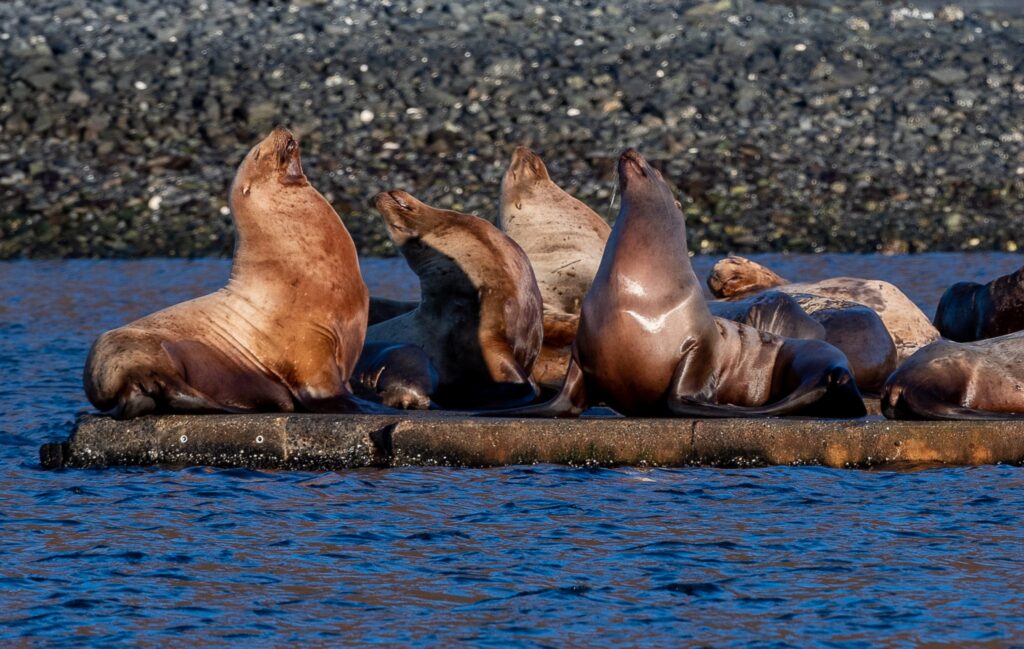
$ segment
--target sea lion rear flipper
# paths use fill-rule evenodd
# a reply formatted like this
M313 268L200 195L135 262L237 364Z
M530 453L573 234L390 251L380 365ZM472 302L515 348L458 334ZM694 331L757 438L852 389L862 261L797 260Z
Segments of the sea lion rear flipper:
M702 356L696 353L699 349L697 339L689 338L682 345L682 357L676 369L669 392L667 403L668 410L674 415L687 417L732 418L775 416L796 414L809 409L824 398L832 386L843 388L855 384L849 371L844 367L834 367L813 377L809 376L790 392L776 401L758 406L742 406L709 402L708 399L714 392L704 386L701 393L693 393L693 379L688 371L691 365L703 363ZM851 412L831 413L824 411L820 413L824 416L863 416L866 412L858 393L859 409L851 408Z
M882 413L887 419L902 420L960 420L964 421L1007 420L1024 420L1024 413L996 412L958 406L945 402L916 390L902 390L892 404L888 390L882 396Z
M162 341L161 346L174 365L182 381L179 394L168 394L171 403L176 399L182 402L180 408L188 410L219 410L238 412L261 410L289 411L293 409L293 401L289 390L255 365L230 356L222 351L199 341L192 340Z
M812 405L826 395L828 388L827 383L811 386L804 386L778 401L761 406L749 407L702 402L680 395L669 395L668 407L671 413L678 416L716 418L740 418L774 416L794 414Z
M479 416L514 417L555 417L560 418L577 417L586 409L588 404L583 373L574 357L569 363L564 383L561 390L556 397L547 402L514 408L479 412L475 414Z

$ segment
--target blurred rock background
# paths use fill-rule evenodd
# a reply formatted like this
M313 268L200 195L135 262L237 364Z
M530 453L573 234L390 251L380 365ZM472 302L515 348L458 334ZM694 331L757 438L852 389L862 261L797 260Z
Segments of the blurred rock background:
M227 190L241 155L275 123L287 124L301 136L306 173L340 212L364 254L393 252L369 199L381 189L402 188L433 204L495 218L501 176L515 144L528 144L547 160L554 179L610 219L614 217L614 160L621 149L634 145L663 169L684 200L693 251L907 251L1016 248L1024 243L1024 7L1015 0L913 4L875 0L714 0L703 2L583 2L486 0L482 2L295 0L291 3L233 0L5 0L0 12L0 258L39 256L227 255L232 246Z

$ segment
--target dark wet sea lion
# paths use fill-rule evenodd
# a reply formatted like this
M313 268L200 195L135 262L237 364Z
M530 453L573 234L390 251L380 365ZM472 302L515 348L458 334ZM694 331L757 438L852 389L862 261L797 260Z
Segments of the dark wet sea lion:
M418 302L412 301L397 300L370 296L369 309L368 324L371 325L400 316L411 311L417 307Z
M785 293L777 291L766 291L750 297L733 301L721 300L708 301L708 306L712 315L748 325L765 332L789 338L814 339L826 339L825 329L819 322L807 314L794 298Z
M954 341L967 342L1000 336L1018 331L1024 330L1024 267L1015 272L998 278L986 284L971 282L962 282L955 284L945 291L936 310L934 324L942 336Z
M438 374L438 388L431 398L445 408L473 407L478 408L529 402L536 397L536 388L529 375L543 343L542 300L527 256L515 242L487 221L475 216L429 207L401 190L378 194L374 202L384 218L390 235L421 282L421 299L414 310L371 326L367 333L367 343L407 343L425 350Z
M592 282L611 228L604 220L586 205L566 192L552 181L540 157L525 147L517 147L502 183L498 226L522 247L529 259L538 283L546 312L578 314L582 300Z
M622 205L593 283L585 297L565 382L559 396L546 403L500 412L509 416L574 416L590 405L604 403L625 415L668 415L728 417L818 413L832 417L863 416L865 409L845 357L838 349L820 340L784 339L710 314L687 254L684 216L663 178L636 152L630 149L619 158L619 181Z
M932 343L915 353L890 376L883 390L881 402L883 415L892 419L946 419L959 420L1024 419L1024 331L972 343L960 343L943 340Z
M842 277L804 283L791 283L764 266L743 257L731 256L716 263L706 282L714 297L731 299L747 296L769 289L775 289L791 294L804 293L854 302L867 306L876 312L889 332L897 351L897 362L901 362L917 350L939 338L939 333L924 314L898 287L881 280Z
M432 395L436 393L439 379L436 369L425 351L414 345L404 344L370 343L365 345L352 377L352 385L357 395L389 407L401 409L429 409Z
M154 412L183 411L237 412L311 410L316 411L351 410L358 407L348 391L348 382L363 344L369 297L361 276L353 242L336 212L308 181L301 168L298 144L287 130L278 128L249 152L239 166L231 191L230 200L237 236L230 281L217 292L173 306L101 335L91 348L84 372L84 388L93 406L116 417L128 418Z
M822 339L836 347L846 355L860 390L876 394L896 365L896 351L894 343L880 318L872 309L857 303L809 294L789 294L773 289L735 300L714 300L707 303L713 315L749 325L766 332L789 338Z
M876 394L880 391L886 379L898 364L896 346L883 321L873 309L859 303L813 294L795 293L791 296L808 315L821 324L825 332L825 340L842 351L849 361L859 388L863 391Z

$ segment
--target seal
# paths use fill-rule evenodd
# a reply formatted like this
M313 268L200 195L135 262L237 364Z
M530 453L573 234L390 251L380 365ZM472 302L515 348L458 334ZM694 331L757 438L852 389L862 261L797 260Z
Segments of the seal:
M579 314L582 300L592 283L611 229L603 219L586 205L566 192L551 180L547 169L540 157L526 147L516 147L502 183L498 226L522 247L530 261L542 295L545 313Z
M400 300L370 296L369 309L368 324L371 325L400 316L416 308L419 302Z
M622 204L592 286L583 300L579 325L563 387L555 398L542 404L504 410L499 414L511 416L576 416L589 406L604 403L624 415L663 415L727 417L815 413L835 417L864 416L865 407L845 357L839 350L821 340L794 340L768 334L748 326L711 316L687 255L684 216L663 178L633 149L624 152L617 163Z
M909 358L890 376L883 390L881 401L882 414L891 419L935 419L958 420L1024 419L1024 331L976 342L963 343L941 340L924 347Z
M543 341L542 298L526 254L511 238L483 219L471 215L430 207L403 191L378 193L374 203L384 219L390 236L420 280L422 298L412 311L368 327L367 343L409 344L424 350L438 376L436 391L430 397L444 408L483 408L528 403L536 398L537 388L529 376Z
M839 299L864 305L876 312L889 332L897 351L897 362L902 362L917 350L939 338L939 333L924 313L897 287L890 283L879 280L843 277L805 283L791 283L769 269L746 258L731 256L716 263L706 283L716 298L733 299L750 295L772 288L791 294L801 293Z
M943 337L959 342L970 342L1004 335L1024 329L1024 267L1017 271L984 284L972 282L959 282L946 290L940 300L933 323Z
M235 176L229 199L237 237L229 283L217 292L166 308L100 336L91 347L84 371L84 390L95 408L121 419L157 412L350 411L362 408L348 390L348 381L362 348L368 312L368 293L360 272L355 246L339 216L303 174L298 143L287 129L277 128L246 155Z

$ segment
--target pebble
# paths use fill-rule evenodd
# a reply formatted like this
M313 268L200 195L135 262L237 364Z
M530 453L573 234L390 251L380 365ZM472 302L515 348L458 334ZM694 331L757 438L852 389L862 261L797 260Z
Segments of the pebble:
M119 0L116 12L84 0L6 0L0 7L0 256L230 255L233 245L227 191L239 160L274 124L288 125L301 136L305 172L342 215L362 254L394 254L385 229L367 199L379 191L400 186L432 204L493 217L502 175L514 145L526 144L544 156L553 177L604 216L614 217L615 158L623 148L634 146L656 163L685 202L692 249L710 254L759 251L909 251L1008 248L1006 233L1024 229L1024 136L1019 121L1024 82L1024 10L1009 15L974 4L864 0L685 0L680 3L569 3L547 0L428 4L422 0L301 0L287 4Z

